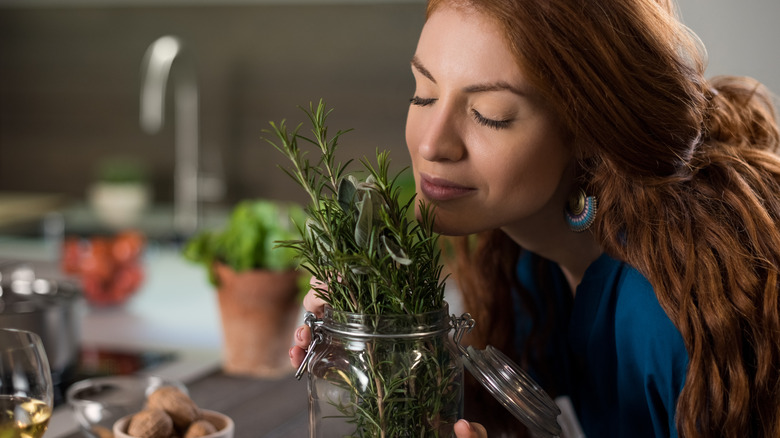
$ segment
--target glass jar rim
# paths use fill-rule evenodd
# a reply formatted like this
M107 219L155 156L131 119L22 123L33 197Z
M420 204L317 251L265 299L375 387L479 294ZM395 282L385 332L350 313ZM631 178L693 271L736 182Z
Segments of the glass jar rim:
M337 310L326 305L320 328L326 331L346 336L360 337L415 338L437 335L449 332L452 328L452 317L449 313L448 303L444 302L442 308L428 312L409 314L368 314Z

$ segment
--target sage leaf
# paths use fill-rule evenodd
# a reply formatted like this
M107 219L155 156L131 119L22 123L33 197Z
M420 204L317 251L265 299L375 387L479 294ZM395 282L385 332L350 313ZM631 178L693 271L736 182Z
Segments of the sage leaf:
M309 239L314 242L322 252L328 253L332 251L332 247L330 243L327 239L325 232L321 229L318 223L314 219L308 218L305 224L305 232Z
M410 265L412 261L407 255L401 246L393 239L386 236L387 235L381 235L380 238L386 250L393 260L402 265Z
M339 182L337 200L343 211L349 213L352 207L355 202L355 198L357 182L356 178L349 174L346 178L342 178Z
M371 273L371 269L365 266L355 265L351 266L350 267L351 272L357 275L367 275Z
M373 203L371 199L372 195L370 191L365 191L357 205L359 213L355 229L355 240L357 245L362 248L365 248L368 244L370 240L372 230L374 211Z

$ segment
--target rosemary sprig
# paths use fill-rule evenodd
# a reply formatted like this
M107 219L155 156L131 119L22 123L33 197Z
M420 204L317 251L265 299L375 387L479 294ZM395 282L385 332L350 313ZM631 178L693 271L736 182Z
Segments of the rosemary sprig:
M270 122L271 130L267 130L276 140L265 139L289 159L291 166L282 169L307 192L311 202L305 209L308 218L305 224L298 224L303 239L281 242L280 246L296 249L299 253L303 267L328 286L318 293L335 310L377 315L390 314L412 314L441 309L444 304L444 284L440 279L442 268L439 262L438 237L432 230L433 216L427 205L421 205L421 221L410 219L409 209L414 207L414 196L405 203L400 202L401 190L397 183L399 173L391 177L389 153L377 151L375 165L365 158L360 160L364 168L363 172L350 174L347 170L353 159L341 164L336 158L339 137L349 131L339 131L328 137L327 117L331 113L321 99L315 107L311 102L308 111L303 109L312 125L311 137L300 134L301 124L289 131L284 119L278 124ZM318 153L316 160L310 161L309 152L300 147L305 143Z
M283 242L279 245L297 250L303 267L327 285L318 294L336 311L363 314L362 324L371 332L382 332L384 321L392 319L396 332L413 331L420 326L419 314L444 310L444 287L432 212L426 205L420 204L421 220L411 219L410 208L414 208L414 197L405 202L400 201L399 173L391 177L389 153L377 151L375 164L362 158L363 172L347 172L352 160L342 163L335 159L339 137L349 131L339 131L329 138L326 123L330 111L321 100L316 106L310 104L306 113L312 125L312 137L300 134L301 124L289 131L284 120L270 127L275 140L266 140L289 159L291 165L283 170L306 191L311 201L305 208L306 224L298 224L302 239ZM451 355L446 336L428 336L406 339L380 338L365 340L362 348L344 350L343 359L354 366L341 367L332 363L327 363L318 378L340 391L321 391L331 408L322 420L339 421L355 428L349 437L432 437L449 436L458 413L461 394L459 361ZM312 149L317 155L316 159L308 157ZM302 145L309 146L311 150L303 150Z

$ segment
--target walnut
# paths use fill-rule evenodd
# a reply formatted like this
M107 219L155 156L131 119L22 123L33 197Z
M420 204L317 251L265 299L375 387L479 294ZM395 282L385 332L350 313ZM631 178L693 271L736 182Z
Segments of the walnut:
M139 438L168 438L174 433L174 425L171 417L162 410L158 409L153 409L147 408L132 416L130 420L127 432L128 435Z
M200 418L200 412L196 404L183 392L177 388L172 386L166 386L158 389L151 394L147 400L147 407L152 408L161 409L167 413L173 421L175 428L181 430L185 430L193 422Z
M99 426L100 425L95 425L91 427L93 434L94 434L99 438L114 438L114 435L112 431L105 427Z
M210 422L204 419L202 419L194 422L190 425L185 434L183 438L194 438L203 437L211 434L217 432L217 428Z

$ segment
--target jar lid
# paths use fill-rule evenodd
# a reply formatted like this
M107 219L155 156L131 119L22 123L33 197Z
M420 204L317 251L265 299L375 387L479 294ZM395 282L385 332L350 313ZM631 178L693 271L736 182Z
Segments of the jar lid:
M458 320L454 321L456 328L455 340L465 367L490 393L497 400L531 431L533 436L543 438L561 436L562 430L556 419L561 412L558 406L536 382L513 361L499 350L489 345L483 350L478 350L470 346L464 348L459 342L465 330L471 328L474 323L469 314L465 314Z

